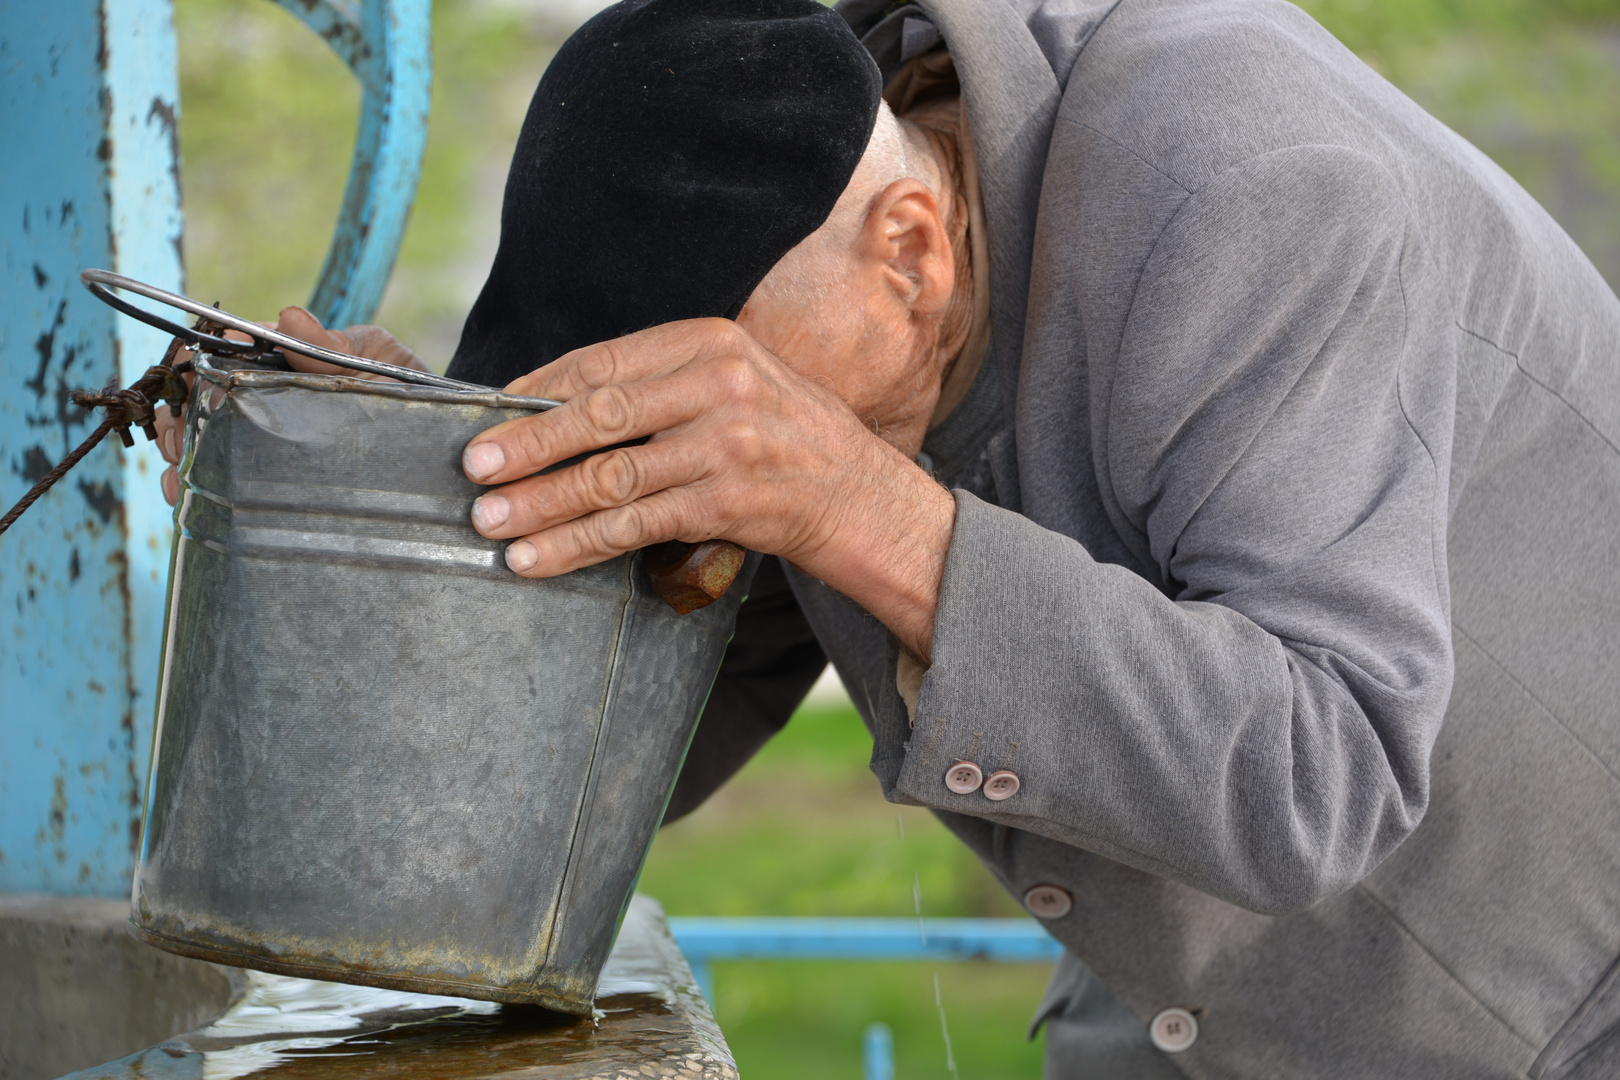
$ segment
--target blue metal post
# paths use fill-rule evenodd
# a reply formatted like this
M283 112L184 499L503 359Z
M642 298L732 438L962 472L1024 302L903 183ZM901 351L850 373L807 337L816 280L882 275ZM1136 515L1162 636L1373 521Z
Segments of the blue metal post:
M713 1007L715 1002L713 976L711 967L707 960L701 960L688 957L689 965L703 997Z
M13 156L0 170L0 507L7 507L83 438L95 421L66 401L69 388L131 382L160 356L167 342L160 333L117 315L82 289L76 275L87 267L107 268L176 291L183 289L178 137L179 102L172 0L0 0L0 129ZM128 890L148 761L172 517L159 492L160 456L139 434L133 450L108 439L0 539L0 890L119 896ZM430 78L431 0L277 0L298 14L344 58L365 87L361 124L342 214L312 306L331 326L369 320L380 300L403 236L425 148Z
M276 0L323 38L354 72L364 88L360 125L343 205L331 245L309 309L328 326L341 327L370 320L380 303L404 234L417 185L425 146L431 87L431 0Z
M866 1027L863 1037L863 1080L894 1080L894 1060L892 1031L886 1024L875 1022Z
M114 314L84 291L76 276L86 266L103 266L174 289L182 285L177 148L178 96L171 0L0 0L0 127L11 155L0 171L0 502L8 506L81 439L94 422L65 400L68 388L130 382L162 354L163 336ZM147 761L171 517L156 488L162 464L155 447L141 437L132 451L109 439L0 539L0 890L115 895L127 892Z
M1004 962L1051 962L1060 957L1063 947L1032 919L927 919L926 933L920 932L917 920L906 918L672 917L668 920L673 936L694 968L719 960L751 959L850 960L957 960L980 959Z

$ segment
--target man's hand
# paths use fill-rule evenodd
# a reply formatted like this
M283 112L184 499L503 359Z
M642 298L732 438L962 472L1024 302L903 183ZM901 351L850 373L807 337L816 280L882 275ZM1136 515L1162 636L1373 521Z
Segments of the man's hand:
M907 457L878 437L830 389L797 375L731 320L709 319L668 324L571 353L507 386L508 393L559 398L562 407L498 425L474 439L464 451L463 465L471 480L497 487L474 503L473 524L486 537L511 540L506 559L513 571L530 578L556 575L673 538L690 542L720 537L768 554L778 554L842 592L883 621L915 655L928 659L937 594L954 521L955 500ZM602 447L617 447L545 475L540 470Z
M427 366L412 352L379 326L355 326L343 331L327 330L307 311L298 306L282 309L277 323L265 325L299 339L326 348L419 370L428 370ZM173 417L166 407L156 410L157 443L161 454L170 466L162 475L161 484L164 497L172 507L178 499L177 467L182 444L181 419ZM289 353L288 361L296 371L394 381L385 377L354 371L316 360L303 354ZM247 336L236 331L227 331L226 336L234 340L247 340ZM187 384L191 384L192 376L187 374Z

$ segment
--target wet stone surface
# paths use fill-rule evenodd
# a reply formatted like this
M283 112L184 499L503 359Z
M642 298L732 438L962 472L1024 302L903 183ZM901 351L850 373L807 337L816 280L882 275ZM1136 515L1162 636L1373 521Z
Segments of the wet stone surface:
M655 902L638 896L633 902L599 985L595 1019L581 1019L543 1009L242 972L243 993L223 1015L204 1027L106 1065L72 1074L73 1080L213 1080L272 1075L278 1080L310 1078L428 1078L531 1077L549 1080L736 1080L736 1067Z

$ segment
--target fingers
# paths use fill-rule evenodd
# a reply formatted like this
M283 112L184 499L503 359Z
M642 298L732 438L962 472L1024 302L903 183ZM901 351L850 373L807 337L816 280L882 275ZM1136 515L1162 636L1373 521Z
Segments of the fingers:
M178 498L178 479L177 468L172 465L162 473L160 482L163 496L168 505L172 506L176 505Z
M385 329L375 326L354 326L342 331L327 330L310 312L300 307L293 306L282 309L275 328L295 338L332 350L423 371L429 370L426 364ZM292 367L297 371L394 381L386 376L372 375L321 361L300 353L288 351L286 355Z
M161 456L169 465L176 465L180 462L181 441L180 422L165 410L161 410L157 416L155 425L158 433L157 443Z
M691 361L728 354L742 354L759 347L747 333L731 320L712 318L663 324L630 335L570 352L507 385L507 393L567 400L600 387L648 379L673 372Z
M228 340L241 342L245 344L250 343L254 340L250 335L239 330L228 328L222 331L221 336ZM275 324L263 322L257 324L268 329L276 329Z
M157 432L157 447L165 462L171 465L178 465L180 446L180 426L184 420L172 416L167 406L161 403L155 408L154 426Z
M770 375L750 360L733 355L691 363L663 377L626 384L610 384L573 397L558 408L501 424L478 435L463 451L463 468L473 482L489 485L510 482L580 454L670 430L708 412L728 408L736 415L757 415L760 405L778 392Z
M475 501L471 517L480 534L493 539L505 539L541 531L596 511L620 507L664 490L692 483L705 475L705 464L686 443L666 441L621 448L592 456L572 466L545 475L529 477L493 490Z
M369 359L376 360L420 371L431 371L425 362L384 328L371 325L347 327L342 333L349 343L344 351ZM357 371L348 373L352 375L361 375Z
M504 423L479 435L464 449L463 466L469 478L480 484L495 484L517 479L579 454L637 438L687 418L678 414L689 410L670 410L671 397L645 385L628 387L616 385L595 390L551 411Z
M347 353L353 351L347 337L342 333L325 329L313 315L301 307L291 306L281 310L275 328L290 336L324 348ZM343 375L352 373L340 367L320 361L301 353L285 351L288 361L294 370L311 373Z
M509 569L524 577L549 577L591 565L665 540L707 538L682 536L684 523L695 519L685 491L667 490L628 505L602 510L518 540L508 546L505 557Z

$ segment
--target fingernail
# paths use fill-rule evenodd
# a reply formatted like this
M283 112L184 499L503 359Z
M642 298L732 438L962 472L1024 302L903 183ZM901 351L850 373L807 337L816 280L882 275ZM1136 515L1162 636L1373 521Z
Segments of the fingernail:
M499 472L505 465L505 455L499 444L491 442L470 444L464 451L463 462L465 471L475 480L481 480Z
M474 523L482 531L487 532L504 524L510 516L511 509L509 501L505 498L497 495L486 495L475 500L472 511Z
M531 568L536 564L538 556L535 548L530 542L520 540L508 546L505 553L506 562L509 568L515 572L522 572Z

